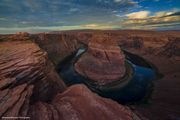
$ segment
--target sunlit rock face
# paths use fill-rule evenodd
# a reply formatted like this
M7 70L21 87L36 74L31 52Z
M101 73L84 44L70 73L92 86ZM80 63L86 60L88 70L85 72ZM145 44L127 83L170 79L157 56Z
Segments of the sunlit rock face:
M81 56L75 64L75 70L81 75L88 78L101 85L107 84L113 81L114 81L118 80L124 76L126 70L125 63L125 57L119 46L117 44L115 40L110 40L110 38L105 34L97 34L99 35L94 35L91 41L89 42L87 51Z

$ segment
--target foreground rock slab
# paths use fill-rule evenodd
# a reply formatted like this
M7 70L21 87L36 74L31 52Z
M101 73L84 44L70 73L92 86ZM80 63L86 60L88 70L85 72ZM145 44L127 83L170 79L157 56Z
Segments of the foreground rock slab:
M32 96L32 91L34 86L33 85L27 86L27 84L24 84L19 86L12 88L14 89L7 89L0 91L0 116L7 117L13 117L24 116L24 118L27 114L27 108L29 107L29 101L31 94ZM26 109L24 109L25 107Z
M46 104L48 103L39 102L34 105L32 105L29 111L29 116L34 120L41 120L39 119L48 120L140 120L131 110L124 106L120 105L116 102L109 99L103 98L93 93L84 85L76 85L69 87L66 91L60 94L56 94L58 95L53 99L52 103Z

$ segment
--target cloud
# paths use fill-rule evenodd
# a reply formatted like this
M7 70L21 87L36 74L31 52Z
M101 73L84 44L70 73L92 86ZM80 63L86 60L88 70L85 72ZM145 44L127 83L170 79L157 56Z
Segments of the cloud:
M87 24L82 26L89 28L94 28L100 26L96 24Z
M0 17L0 21L7 21L7 19L3 17Z
M166 25L172 25L174 26L178 24L180 19L179 18L180 12L177 10L165 11L161 11L153 13L151 6L155 4L161 4L161 0L157 3L155 3L156 0L151 0L153 1L147 0L0 0L0 28L2 28L6 31L8 31L7 29L15 28L19 30L23 30L30 31L31 28L33 31L42 30L42 31L47 30L52 30L77 29L81 28L84 29L101 29L130 28L151 28L150 26L156 27ZM145 2L150 3L150 5L144 5ZM161 6L158 8L160 9L163 7ZM33 27L37 25L39 27ZM57 25L59 27L53 27ZM148 6L149 8L144 9Z
M168 26L173 25L171 26L179 25L180 27L180 16L179 11L161 11L157 12L152 15L149 14L152 12L148 11L141 11L132 13L126 15L127 17L127 19L124 19L122 23L121 24L123 27L130 28L134 27L137 28L148 27L151 28L164 27L168 25Z
M169 16L180 16L180 11L174 11L176 12L172 12Z
M66 30L71 30L86 29L102 29L100 30L109 29L114 29L118 26L113 26L110 24L99 24L93 23L91 24L85 24L79 25L63 26L50 26L44 27L40 26L24 27L14 27L10 28L0 27L0 33L5 34L20 32L23 32L21 31L26 32L32 33L43 32L57 31Z
M121 0L115 0L113 1L117 3L123 1Z
M116 2L113 0L37 0L0 0L0 15L5 16L10 24L6 24L8 23L1 20L0 26L3 27L25 27L37 25L40 26L52 26L59 25L57 26L64 25L76 25L83 24L96 23L103 22L105 23L109 21L114 20L114 21L118 19L117 16L114 15L113 11L122 12L120 13L128 12L130 8L131 9L135 8L138 3L133 0L116 0ZM19 21L25 21L28 23L21 22ZM58 21L63 21L60 23L56 21Z
M68 11L72 12L76 12L80 10L77 8L70 8L71 9Z
M130 19L143 19L148 17L150 13L150 11L141 11L137 12L135 12L125 15Z
M117 28L117 26L115 26L111 24L106 23L106 24L97 24L97 23L92 23L92 24L84 24L84 25L80 25L82 29L83 28L83 29L114 29ZM119 27L119 26L118 27Z
M125 7L131 7L129 6L134 7L139 7L138 2L133 0L114 0L114 3L120 7L122 8Z
M155 17L160 17L167 16L173 14L173 12L172 11L166 12L168 11L163 11L155 13Z

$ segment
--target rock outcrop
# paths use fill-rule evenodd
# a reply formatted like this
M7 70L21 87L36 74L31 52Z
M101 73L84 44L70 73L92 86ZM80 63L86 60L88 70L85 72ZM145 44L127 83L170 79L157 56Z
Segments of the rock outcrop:
M54 67L50 61L48 60L46 52L42 51L37 45L29 41L14 41L16 42L10 41L12 42L1 42L0 47L0 89L2 90L16 87L17 86L25 83L29 85L33 84L34 86L34 94L33 94L37 100L42 100L46 101L50 99L52 96L58 92L60 92L64 91L65 87L65 85L59 77L57 73L55 71Z
M39 45L39 47L46 51L50 60L56 65L60 62L65 58L73 53L79 48L80 44L81 43L78 43L75 35L71 34L56 34L46 33L42 33L37 35L32 35L31 37L33 41Z
M25 117L27 116L27 111L29 107L29 101L31 94L32 96L33 88L35 86L31 85L24 84L20 85L11 89L10 88L6 89L0 91L0 116L7 117L16 117L20 116Z
M115 40L110 40L107 35L103 34L99 34L99 35L94 36L90 42L89 43L87 51L83 54L75 64L75 70L81 75L87 78L96 82L100 85L108 84L109 83L118 80L124 76L125 74L126 69L125 64L125 57L119 46L117 44Z
M177 37L178 38L174 37L170 37L168 42L162 47L164 49L161 49L160 53L159 51L159 55L162 54L167 55L165 56L171 57L176 56L180 58L180 36L179 38Z
M131 110L109 99L103 98L93 93L84 85L76 85L69 87L63 94L57 94L57 96L53 99L52 103L49 104L41 102L32 105L29 111L29 116L34 120L41 120L39 119L48 120L140 120L140 118L135 115Z

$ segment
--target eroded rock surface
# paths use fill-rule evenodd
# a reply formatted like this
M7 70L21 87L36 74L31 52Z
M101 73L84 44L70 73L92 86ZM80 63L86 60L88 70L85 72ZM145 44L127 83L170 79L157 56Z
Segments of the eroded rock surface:
M1 96L2 94L1 99L0 116L7 117L11 116L14 117L23 116L24 118L27 114L27 110L29 106L29 101L31 94L32 96L33 87L34 87L33 85L27 86L27 84L23 84L13 88L14 89L8 89L1 91Z
M62 92L65 88L64 84L61 80L58 75L55 71L54 67L50 61L48 60L46 52L42 51L37 45L29 41L18 41L12 42L1 42L0 47L0 89L3 90L7 88L12 88L14 87L25 83L29 85L32 84L35 86L34 89L34 95L36 99L44 100L46 101L48 97L51 98L54 94L58 92Z
M24 116L24 118L27 114L27 112L29 105L29 101L31 94L32 96L33 87L35 86L31 85L23 84L24 85L20 85L11 89L10 88L3 90L0 91L0 116L7 117L13 117Z
M103 98L93 93L84 85L76 85L69 87L63 94L57 94L57 95L52 102L52 103L49 104L41 102L35 104L35 105L31 106L30 113L29 112L30 116L33 120L41 120L39 119L48 120L136 120L140 120L131 110L109 99Z
M79 59L75 64L75 70L80 74L85 77L89 78L89 79L94 81L101 85L102 85L118 80L124 76L126 70L125 63L125 57L119 46L117 44L115 40L110 40L109 36L108 36L104 34L101 34L94 36L91 41L88 45L88 49L87 50Z
M77 41L76 36L72 34L54 34L44 33L40 33L42 34L37 34L32 36L32 40L37 43L40 47L41 48L46 51L50 60L56 65L60 62L66 57L70 55L78 49L80 45Z

